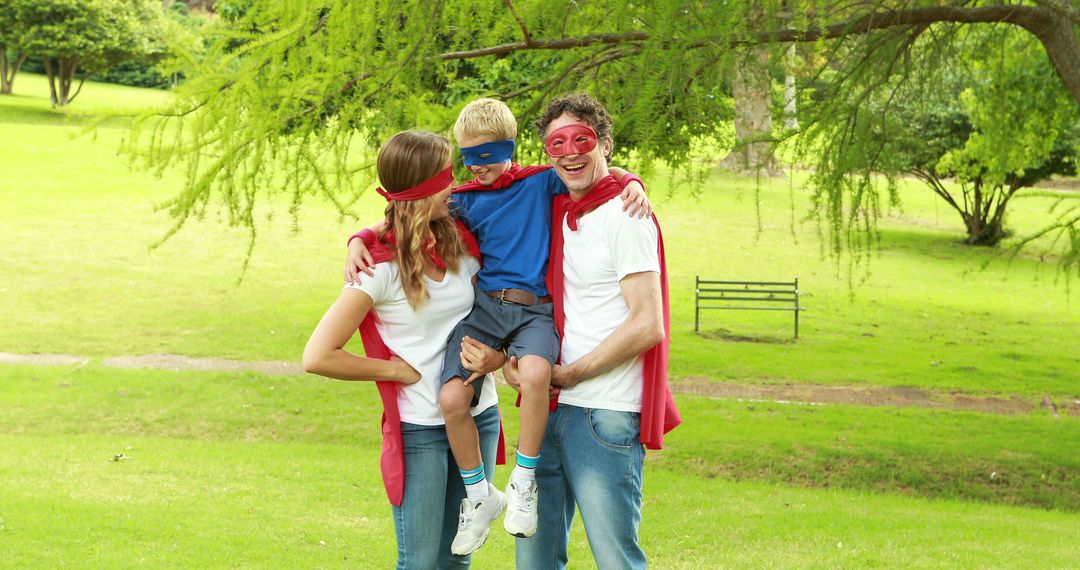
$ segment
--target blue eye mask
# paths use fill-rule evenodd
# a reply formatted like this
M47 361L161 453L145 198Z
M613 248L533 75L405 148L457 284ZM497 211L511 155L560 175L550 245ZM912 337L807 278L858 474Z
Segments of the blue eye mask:
M504 140L502 141L496 141L470 147L460 148L460 152L463 158L463 162L466 166L492 164L507 162L511 160L516 144L514 140Z

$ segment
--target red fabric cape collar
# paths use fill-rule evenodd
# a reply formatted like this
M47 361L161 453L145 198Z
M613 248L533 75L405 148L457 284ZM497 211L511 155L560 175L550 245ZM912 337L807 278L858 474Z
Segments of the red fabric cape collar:
M657 228L663 317L665 336L663 341L644 353L643 382L640 441L649 449L662 449L664 435L679 425L682 421L667 383L667 372L670 341L670 309L668 285L663 239L659 223L654 214L652 219ZM550 258L547 276L547 285L553 300L555 324L562 339L564 326L563 220L565 219L570 230L576 231L579 218L621 193L621 185L610 175L597 182L581 200L575 202L569 195L560 195L554 200Z
M397 402L400 384L395 382L376 382L384 410L381 420L382 443L380 457L380 466L385 490L390 503L400 507L402 503L405 484L405 468L400 415ZM382 339L377 328L378 318L374 310L369 310L359 327L359 331L367 358L389 359L393 354ZM392 260L394 256L393 248L382 242L365 242L376 264ZM469 253L478 259L480 258L478 244L471 232L459 221L455 221L458 231L462 238ZM505 464L505 448L504 437L500 423L500 432L497 451L497 464Z
M459 186L453 190L453 193L467 192L472 191L487 191L503 189L509 187L512 183L552 168L550 165L538 165L522 167L516 163L512 163L510 169L499 177L496 181L489 185L480 184L476 179L474 179Z

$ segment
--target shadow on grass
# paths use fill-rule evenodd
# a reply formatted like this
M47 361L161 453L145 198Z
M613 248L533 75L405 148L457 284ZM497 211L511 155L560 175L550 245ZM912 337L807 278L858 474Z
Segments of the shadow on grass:
M717 329L713 330L703 330L695 334L701 337L712 340L720 340L734 342L765 344L788 345L795 344L796 340L792 337L783 337L749 334L738 334L726 329Z
M76 103L62 111L49 108L47 102L42 106L40 98L16 95L5 95L0 100L0 124L44 126L56 126L77 127L88 126L99 120L98 126L109 127L126 125L130 120L129 114L110 116L110 112L97 109L79 110Z

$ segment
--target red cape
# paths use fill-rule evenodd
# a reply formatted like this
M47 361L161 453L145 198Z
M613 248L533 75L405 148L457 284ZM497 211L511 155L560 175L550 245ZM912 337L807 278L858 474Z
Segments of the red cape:
M531 176L554 167L547 165L538 165L522 167L516 163L512 163L510 169L499 177L496 181L489 185L484 185L478 182L475 178L457 187L452 191L456 193L472 191L486 191L503 189L508 187L514 182Z
M667 372L670 341L670 309L668 285L663 239L659 223L653 214L652 219L657 228L663 317L665 333L664 340L644 353L643 382L640 441L649 449L662 449L664 435L679 425L682 421L667 383ZM569 216L567 222L570 229L576 231L578 218L621 193L623 187L610 175L597 182L581 200L576 202L567 194L556 197L553 207L551 250L547 280L547 285L553 299L555 324L562 339L565 317L563 300L564 290L563 259L563 220Z
M381 421L382 441L380 464L383 482L390 503L401 507L405 483L405 468L400 415L397 402L400 384L395 382L380 382L376 383L384 409ZM393 354L382 339L377 328L378 318L374 310L370 310L358 328L367 357L387 360ZM392 260L394 256L393 250L380 241L366 244L376 264ZM471 232L461 222L455 221L456 225L468 252L480 260L478 244ZM500 430L496 464L505 464L505 448L504 437L500 423Z

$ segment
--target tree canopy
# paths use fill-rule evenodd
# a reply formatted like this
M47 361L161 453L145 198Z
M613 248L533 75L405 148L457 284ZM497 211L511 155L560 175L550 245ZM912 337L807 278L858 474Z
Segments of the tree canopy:
M704 146L729 137L734 62L752 46L767 46L779 54L796 42L813 89L799 101L800 132L777 132L778 137L797 135L804 162L813 162L815 202L837 249L865 250L872 241L879 197L872 174L888 170L870 128L889 128L887 121L867 121L869 105L876 104L875 114L886 116L899 92L927 66L953 70L970 64L957 49L961 31L975 26L1015 28L1039 42L1033 56L1045 61L1070 106L1080 101L1080 9L1066 0L929 2L921 0L737 2L572 2L491 0L397 1L300 0L293 2L234 0L218 3L224 17L204 56L187 58L184 84L173 110L136 122L129 145L158 169L181 165L188 172L186 189L168 205L178 224L217 201L226 207L231 223L253 227L254 205L266 194L287 192L296 208L312 196L327 200L344 211L371 179L370 152L389 132L418 126L446 131L460 106L477 95L506 99L523 126L529 124L548 97L569 90L586 90L601 98L615 117L616 158L634 157L642 169L658 159L691 174ZM523 129L519 141L526 155L535 157L539 145L529 129ZM1064 232L1079 221L1065 216L1055 226ZM1071 256L1080 252L1080 242L1073 240Z
M27 57L41 57L48 76L53 106L64 106L79 93L71 91L77 72L81 70L83 79L89 74L103 71L121 62L153 51L156 39L163 35L166 22L160 3L146 0L1 0L10 17L6 23L5 38L10 37L10 45Z

